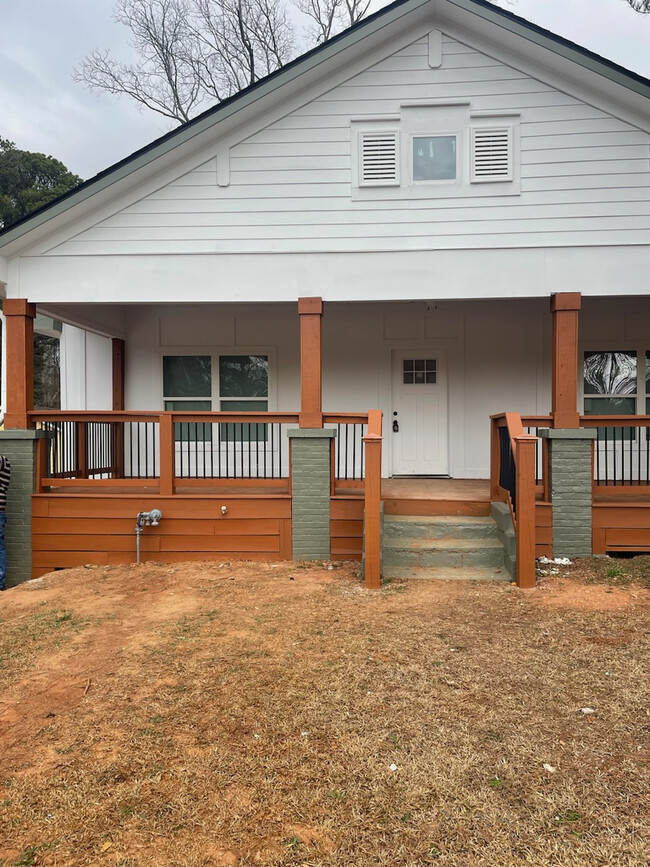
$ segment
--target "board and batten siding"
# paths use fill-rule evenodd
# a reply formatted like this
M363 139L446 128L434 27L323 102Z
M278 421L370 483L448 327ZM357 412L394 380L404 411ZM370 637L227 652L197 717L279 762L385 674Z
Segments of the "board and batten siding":
M648 133L444 35L442 67L428 67L428 40L425 36L230 148L230 185L217 185L217 154L176 180L50 251L50 255L283 253L426 250L647 244L650 227L650 138ZM520 195L488 195L483 184L476 194L448 198L432 187L430 196L410 198L407 186L398 198L374 189L372 199L355 200L352 195L351 119L396 114L407 100L470 99L471 110L520 113Z

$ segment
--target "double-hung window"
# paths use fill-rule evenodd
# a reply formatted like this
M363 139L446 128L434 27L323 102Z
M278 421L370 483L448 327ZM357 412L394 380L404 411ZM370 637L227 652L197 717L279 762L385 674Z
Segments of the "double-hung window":
M163 355L163 398L165 410L184 412L217 410L243 413L268 410L269 394L269 355L255 355L216 354L212 355ZM220 427L220 438L223 442L264 441L266 437L266 424L224 423ZM212 426L208 423L176 423L176 441L206 441L212 439Z

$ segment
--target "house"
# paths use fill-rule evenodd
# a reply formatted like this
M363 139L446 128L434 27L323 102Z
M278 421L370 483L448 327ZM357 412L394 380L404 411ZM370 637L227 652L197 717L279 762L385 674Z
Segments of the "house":
M495 501L515 527L518 581L532 583L534 554L650 550L650 384L650 82L482 0L400 0L109 169L0 235L0 285L5 294L7 380L5 448L26 468L16 504L15 579L85 562L132 562L134 515L160 507L162 523L142 534L143 556L159 560L214 556L289 557L361 556L364 547L367 581L375 586L380 572L380 499L387 513L487 515ZM35 312L87 332L97 354L74 350L98 385L58 412L33 412L31 340ZM381 479L449 478L448 494L413 498Z

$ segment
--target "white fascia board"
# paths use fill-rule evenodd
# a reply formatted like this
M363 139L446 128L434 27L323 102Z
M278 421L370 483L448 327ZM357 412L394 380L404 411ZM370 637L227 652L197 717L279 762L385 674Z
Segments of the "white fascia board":
M555 88L575 97L640 128L650 132L650 85L632 72L628 74L616 65L585 52L550 33L538 32L539 28L523 19L512 18L497 7L472 0L434 0L438 19L436 24L450 36L488 53L489 49L471 39L472 33L494 46L496 59L508 63ZM483 19L487 26L479 31L471 19Z
M169 154L177 148L208 131L212 131L217 124L221 125L243 110L249 108L263 99L268 101L271 95L280 91L279 99L288 86L296 82L300 88L309 87L322 73L312 74L326 63L362 41L381 33L394 22L422 8L430 14L432 0L407 0L380 11L360 25L320 46L263 80L258 84L225 102L215 111L202 115L175 131L137 152L89 181L83 188L0 237L0 247L9 255L14 255L24 248L25 242L15 243L28 234L32 237L26 243L32 243L37 229L74 209L111 187L128 178L130 183L138 183L132 176Z

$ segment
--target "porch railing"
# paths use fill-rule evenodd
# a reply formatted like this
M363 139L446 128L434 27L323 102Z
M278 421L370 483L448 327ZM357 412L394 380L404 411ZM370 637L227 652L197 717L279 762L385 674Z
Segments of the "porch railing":
M172 412L70 412L48 411L31 413L32 420L49 435L44 440L41 483L44 487L76 485L138 484L155 481L168 492L176 482L213 482L217 480L287 480L289 473L289 456L286 429L298 424L298 413Z
M597 433L593 454L593 479L595 489L614 486L631 489L630 493L640 486L650 486L650 415L633 415L608 416L584 415L580 417L581 427L595 428Z
M333 477L339 487L362 487L365 476L365 447L364 438L368 432L368 413L351 413L341 414L325 413L323 419L325 428L336 430L333 446Z
M524 431L524 424L530 428L535 427L537 419L523 418L518 413L503 413L491 417L491 500L507 503L510 507L516 539L516 580L519 587L533 587L535 583L535 510L537 467L536 449L538 437Z
M220 480L287 480L289 475L289 443L286 433L288 428L298 426L299 413L249 412L79 412L43 411L31 413L31 420L48 434L45 440L41 482L44 487L82 485L157 483L168 488L177 484L201 485ZM325 413L324 426L336 430L332 448L332 483L338 487L363 487L365 476L365 437L368 431L368 413Z

